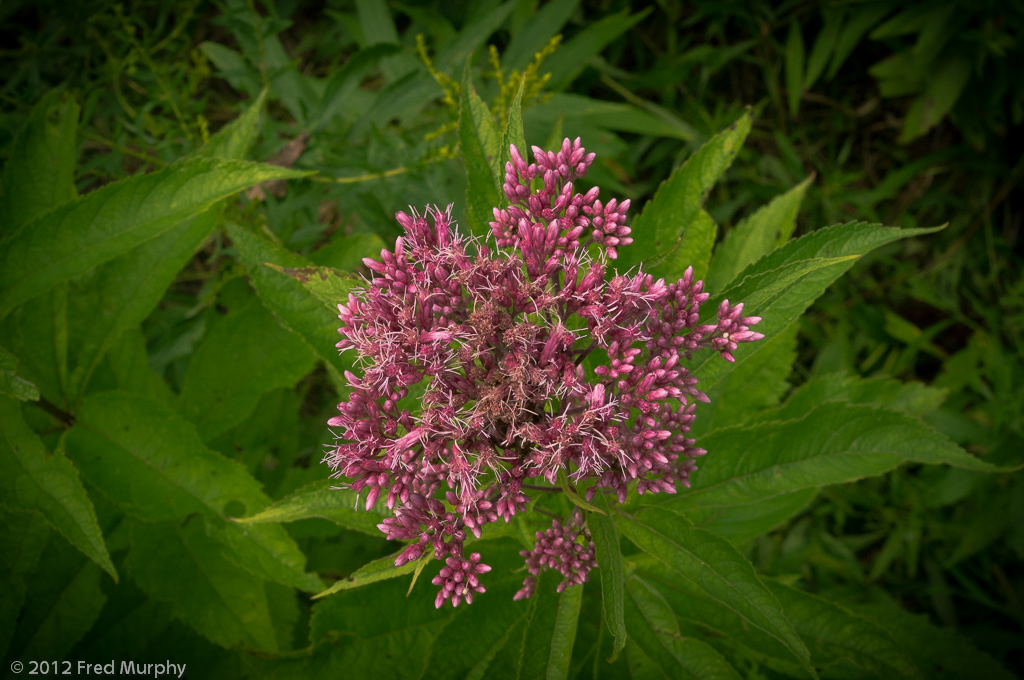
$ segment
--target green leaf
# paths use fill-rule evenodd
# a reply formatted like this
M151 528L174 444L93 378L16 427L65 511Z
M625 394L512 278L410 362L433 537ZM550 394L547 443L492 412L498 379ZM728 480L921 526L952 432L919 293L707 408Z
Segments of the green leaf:
M0 658L6 658L27 593L26 580L36 569L50 534L49 523L37 512L8 512L0 508L0 567L0 582L4 596L0 601Z
M969 57L961 56L944 60L928 77L928 82L922 95L914 100L904 119L904 125L898 141L905 144L925 134L940 122L949 113L960 98L973 72L973 63Z
M605 621L615 640L613 649L612 660L616 658L625 646L627 635L624 619L625 578L619 537L616 524L611 517L609 505L602 493L595 496L595 502L603 507L602 514L587 514L587 525L594 543L596 560L600 570Z
M206 448L192 424L160 402L140 395L118 392L90 394L83 402L76 421L67 438L68 452L88 481L131 515L145 521L172 520L198 513L212 520L210 531L231 550L234 561L255 575L308 592L315 592L323 588L320 578L305 572L305 557L283 527L274 524L243 526L227 521L229 508L240 503L246 513L258 512L269 504L269 499L243 466Z
M923 677L919 669L896 641L877 624L825 599L772 581L767 581L768 587L785 608L787 617L809 647L813 664L824 669L846 661L880 678L898 678L919 679Z
M102 590L103 572L95 563L84 558L62 538L51 532L49 542L33 572L27 578L28 592L11 647L12 654L10 658L52 660L65 657L92 626L103 609L107 599Z
M53 454L48 453L39 437L29 428L22 416L19 402L0 395L0 485L4 506L11 510L34 510L39 512L71 543L110 574L115 581L118 577L109 555L91 502L79 478L74 465L59 451Z
M256 297L252 297L241 309L229 311L225 316L213 315L205 334L193 353L183 379L179 404L179 411L194 423L201 437L208 442L246 419L254 410L260 397L273 389L291 387L314 368L316 358L303 340L278 324Z
M785 71L788 105L791 116L796 116L803 88L804 74L805 49L802 31L799 22L795 20L791 23L787 40L785 54Z
M688 507L716 507L749 504L799 490L846 482L887 472L906 462L941 464L981 471L1000 471L1004 469L974 457L912 416L868 405L836 403L825 403L798 418L725 428L706 434L700 444L711 453L691 479L691 490L666 502L674 509L685 512Z
M631 15L628 8L599 20L588 25L571 39L559 47L555 53L546 59L542 66L542 72L552 73L548 90L559 91L565 89L583 70L591 59L599 55L604 48L646 17L654 9L649 7L641 11Z
M213 135L203 147L197 151L197 155L232 160L242 160L258 135L260 118L264 108L268 92L265 88L252 104L248 106L244 112Z
M348 529L374 536L381 537L381 533L377 526L382 519L392 514L379 504L368 510L363 509L363 504L359 502L359 494L348 489L332 489L328 480L307 485L275 502L260 512L252 516L235 520L244 524L257 524L274 522L281 523L311 518L322 518Z
M698 280L703 278L708 268L713 246L715 242L718 226L707 212L701 208L694 220L669 250L644 261L645 270L658 278L670 280L681 278L688 267L692 266L694 270L694 278Z
M402 551L401 550L393 554L378 558L364 565L348 576L338 580L328 588L314 595L312 599L320 599L341 591L359 588L374 583L395 578L416 572L420 567L419 562L432 559L433 553L428 549L421 558L398 567L395 566L395 561Z
M823 72L833 53L839 33L843 25L844 17L842 11L832 7L822 7L823 27L816 37L807 62L807 67L803 77L802 88L805 92L810 90ZM864 8L859 8L861 12Z
M745 309L746 313L760 315L762 320L755 329L770 339L799 317L816 298L852 265L854 257L865 254L875 248L898 239L936 232L940 228L903 230L862 223L852 223L820 229L797 240L787 243L748 267L735 279L739 283L707 301L702 307L702 317L711 316L722 298L739 303L760 294L761 275L798 261L819 258L837 258L830 263L809 273L779 295L756 304L749 304ZM722 361L712 350L702 350L694 354L691 370L700 380L701 389L706 391L726 375L763 348L763 343L744 343L733 353L736 359L734 363Z
M814 408L826 402L838 402L871 405L918 416L923 415L938 408L946 398L946 390L927 386L921 383L902 383L894 379L881 377L868 379L836 373L830 373L810 379L796 390L781 407L757 414L750 422L766 422L776 420L787 420L801 417Z
M18 373L37 387L41 397L61 407L69 407L66 394L68 321L67 307L68 285L58 285L51 291L38 297L29 305L24 305L14 310L0 321L0 335L6 347L18 360Z
M54 90L45 95L30 112L26 126L16 137L8 150L0 192L0 212L4 217L5 231L9 233L56 206L75 198L74 171L76 156L76 135L80 109L72 96Z
M740 546L780 526L807 508L820 492L818 486L775 496L749 504L731 505L708 507L694 505L685 507L684 512L694 525L720 535L736 546Z
M802 200L813 177L809 178L777 197L728 232L722 243L716 250L705 280L706 291L719 291L735 281L738 274L759 259L772 251L776 246L786 242L794 230L796 218Z
M344 97L353 89L358 87L361 80L384 58L400 53L402 49L399 44L383 42L371 45L350 56L341 68L333 72L325 84L319 107L320 111L311 127L311 131L317 131L327 124L343 104Z
M504 68L522 71L533 62L534 57L565 25L581 0L554 0L544 4L532 13L521 29L514 34L501 56Z
M857 8L844 24L835 46L826 79L831 80L867 32L871 29L888 14L893 11L894 6L882 3L877 5L867 4Z
M633 245L620 250L620 267L627 268L640 262L642 252L644 261L665 257L678 248L687 253L703 253L694 264L695 269L707 261L713 241L708 242L707 226L698 224L701 209L712 187L729 166L742 145L750 129L751 119L749 114L745 114L728 128L711 139L696 152L665 181L659 187L653 199L646 204L632 226ZM661 278L675 271L662 273L660 267L656 266L647 272ZM697 245L690 245L688 231L697 223L697 232L692 238Z
M547 129L553 127L560 117L564 117L566 130L586 129L608 130L690 141L696 137L694 129L675 115L647 102L643 102L645 109L631 103L605 101L567 92L554 94L545 102L531 107L527 115L531 123L531 128ZM588 148L596 142L585 136L582 140Z
M459 111L458 134L462 158L466 167L467 179L466 213L469 231L476 235L485 235L489 229L488 223L492 218L492 208L500 206L500 197L491 163L496 160L493 154L488 158L487 145L496 142L496 131L486 105L476 93L471 79L470 62L467 58L463 73Z
M277 642L271 619L263 581L231 563L222 553L222 545L205 533L202 519L194 518L182 526L175 522L133 523L131 534L131 546L126 562L126 567L137 585L154 599L171 603L174 615L216 644L226 647L242 646L263 651L277 651Z
M275 316L282 325L301 336L333 372L337 383L344 371L351 368L350 360L338 354L335 346L339 340L336 306L329 312L323 302L292 277L266 265L291 268L304 268L309 266L309 262L266 238L229 222L226 229L238 252L239 257L248 269L250 282L264 304Z
M309 174L275 166L207 158L185 160L149 174L135 176L110 184L49 211L7 234L0 243L0 315L61 282L79 275L159 235L238 191L267 180L301 177Z
M85 278L82 294L73 296L71 303L73 317L81 321L73 326L78 330L76 345L79 349L75 367L70 376L70 400L76 404L83 395L94 372L110 348L125 330L138 327L157 305L178 273L216 226L217 216L213 210L208 210L103 265L94 277Z
M569 674L574 643L576 638L578 621L582 603L583 586L570 586L563 591L559 597L559 601L551 643L550 655L545 676L546 680L566 680Z
M524 158L527 158L528 149L524 131L524 125L522 115L522 99L525 87L525 80L522 80L517 94L510 106L504 128L500 150L501 154L497 178L502 205L507 205L507 198L499 188L503 185L504 171L507 163L511 161L511 146L514 145L520 151ZM561 144L561 138L557 143Z
M329 267L344 272L352 272L363 266L362 258L369 257L376 258L387 245L377 234L357 234L350 236L336 236L325 246L309 254L310 260L317 265Z
M624 535L645 552L672 569L676 575L759 630L778 641L816 678L816 674L810 664L809 652L784 614L782 606L758 577L752 564L724 539L705 530L697 529L683 516L662 508L650 507L632 516L621 514L617 525Z
M40 397L39 391L35 384L16 375L19 362L18 358L0 346L0 395L5 395L21 401L37 401Z
M358 288L365 287L365 282L357 277L330 267L311 267L293 268L283 267L275 264L265 263L269 267L293 278L300 283L332 312L336 312L339 304L347 304L349 294Z
M695 680L740 680L741 676L722 654L701 640L682 635L678 621L665 599L651 585L633 575L627 582L629 597L627 601L627 612L631 634L627 654L630 658L633 678L691 678Z
M692 427L690 436L699 439L707 432L721 427L746 423L763 409L777 405L790 386L787 380L791 373L797 356L797 342L798 322L794 322L772 337L761 340L766 346L753 357L705 392L711 401L698 407L697 417Z

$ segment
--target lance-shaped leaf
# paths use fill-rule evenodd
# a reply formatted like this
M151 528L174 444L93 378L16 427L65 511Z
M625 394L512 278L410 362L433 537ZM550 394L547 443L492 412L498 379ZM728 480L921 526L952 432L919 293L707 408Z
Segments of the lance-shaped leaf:
M740 272L762 257L770 253L776 246L788 241L793 232L800 205L813 176L777 197L729 231L722 243L717 249L705 279L706 288L710 291L719 291L734 280Z
M175 616L215 643L225 647L241 646L264 651L277 651L277 645L263 582L226 559L222 554L222 544L207 535L201 519L196 517L182 526L175 522L149 524L134 522L131 531L131 545L126 566L136 584L154 599L170 602Z
M509 108L500 144L500 155L498 163L498 171L495 178L498 189L500 202L495 207L503 207L508 205L508 199L504 192L503 188L507 163L511 162L511 146L515 146L520 152L524 160L529 158L529 151L526 144L522 111L522 100L526 80L522 80L518 91ZM553 145L560 145L562 140L558 138Z
M432 553L429 549L419 560L409 562L399 567L395 567L395 562L402 551L376 559L364 565L348 576L340 579L326 589L314 595L312 599L320 599L339 592L362 587L377 582L396 578L416 572L420 568L420 562L432 559Z
M716 238L718 226L707 212L701 208L693 221L689 223L682 235L669 249L657 255L644 258L642 265L645 271L657 277L672 280L680 278L689 266L693 266L695 279L701 279L707 270Z
M36 569L50 534L50 525L39 513L9 512L0 509L0 581L4 595L0 600L0 656L6 658L27 594L26 580Z
M48 453L39 437L29 428L22 416L20 402L0 395L0 485L2 504L10 510L32 510L40 512L67 540L111 575L116 581L118 577L107 550L95 513L93 505L84 488L74 465L60 452Z
M864 379L839 373L831 373L813 378L799 387L779 408L762 411L749 422L766 422L778 420L788 420L801 417L817 406L829 401L878 406L919 416L938 408L946 398L946 391L919 383L903 383L890 378L880 378Z
M212 520L210 531L231 550L233 559L242 567L258 576L309 592L322 589L320 578L305 572L305 557L283 527L274 524L243 526L227 521L229 510L240 503L244 512L258 512L269 504L269 499L242 465L206 448L192 424L162 403L139 395L113 391L94 394L85 399L67 439L68 453L88 480L128 513L145 521L171 520L198 513Z
M300 283L332 312L336 312L339 303L347 303L349 293L365 286L365 282L352 274L326 266L290 268L271 263L264 263L269 267L293 278Z
M693 680L740 680L741 676L722 654L704 641L683 635L675 615L666 601L652 586L635 575L628 580L627 613L631 635L627 651L634 677L689 678Z
M381 502L368 510L364 509L364 504L359 502L359 494L348 489L331 488L331 482L326 480L307 485L282 498L255 515L235 520L243 524L282 523L311 518L320 518L325 519L345 528L380 537L381 533L377 526L384 518L392 515Z
M809 274L782 294L745 306L745 313L763 317L756 330L771 338L800 316L814 300L820 296L828 286L852 266L854 259L882 245L899 239L933 232L940 228L903 230L862 223L850 223L821 229L782 246L748 267L735 279L738 283L707 301L701 308L701 323L713 317L719 303L725 298L735 303L758 297L763 274L803 260L822 258L836 258L833 262ZM721 361L716 352L706 349L695 353L690 369L699 380L702 389L708 389L762 348L762 343L744 343L734 353L735 363Z
M612 657L613 661L625 646L627 635L624 619L625 577L619 537L615 522L610 515L610 508L605 495L598 493L593 501L602 508L602 514L587 513L587 525L595 546L595 555L600 572L605 620L608 627L615 640Z
M621 267L626 268L642 261L663 261L675 250L682 248L684 252L697 252L697 247L690 247L688 231L698 220L703 205L712 187L730 165L741 147L750 129L751 121L749 114L745 114L728 128L711 139L665 180L632 225L633 246L621 248ZM706 227L696 229L692 238L700 243L702 252L707 251L694 266L696 270L702 261L706 267L714 237L708 243ZM643 268L657 278L683 272L667 271L664 265Z
M242 114L219 130L197 153L197 155L226 159L244 159L249 148L257 137L260 118L269 91L263 90L255 100Z
M682 504L678 506L670 506L685 513L695 526L711 531L725 538L735 545L739 546L778 527L808 507L819 492L819 488L815 487L782 494L749 504L708 507Z
M208 210L103 265L94 279L88 279L88 290L72 298L70 311L72 327L82 330L75 345L78 349L77 361L70 378L70 394L73 404L82 396L93 373L110 348L125 330L139 326L156 306L178 273L216 226L217 216L213 210Z
M238 191L267 180L301 177L308 173L243 161L228 161L210 158L191 158L146 175L134 176L105 186L84 196L62 204L12 231L0 241L0 313L5 312L60 282L77 276L153 238Z
M576 637L579 617L582 603L583 589L581 585L567 587L559 597L559 603L551 639L550 652L545 676L546 680L565 680L569 674L573 648Z
M469 60L467 60L463 72L459 110L458 134L460 147L467 175L466 214L470 233L483 236L489 228L487 223L492 219L492 209L500 204L500 195L492 167L498 152L498 138L493 119L486 105L476 93L472 83Z
M294 278L270 266L275 265L279 268L302 269L311 266L308 261L273 242L268 238L228 222L227 231L249 273L249 280L264 305L273 313L280 323L303 338L336 376L351 368L350 360L339 354L335 346L340 339L337 330L340 324L337 318L336 305L347 301L347 297L336 302L332 312L327 309L322 301Z
M723 538L695 527L683 516L660 507L649 507L632 516L621 514L617 524L622 533L645 552L662 563L700 592L738 616L750 625L778 641L815 677L808 650L784 614L782 606L758 577L752 564Z
M922 678L921 672L905 651L884 629L868 619L860 616L837 604L811 594L768 580L767 585L784 607L787 617L809 647L813 664L823 668L847 661L881 678L905 678L915 680Z
M10 232L50 209L75 198L74 173L76 145L76 134L80 110L72 96L53 90L43 97L30 113L25 127L15 138L9 149L0 186L0 213L3 217L5 231Z
M991 472L1005 470L975 457L908 414L866 405L835 403L826 403L797 419L726 428L705 435L700 442L712 453L691 478L691 489L678 497L661 501L682 513L693 507L738 506L801 490L846 482L887 472L904 462L946 464L966 469Z
M314 368L315 356L302 339L278 324L256 297L250 295L250 299L242 308L212 319L205 334L192 355L182 383L179 411L193 422L204 441L209 441L243 421L254 411L260 396L274 389L291 387Z

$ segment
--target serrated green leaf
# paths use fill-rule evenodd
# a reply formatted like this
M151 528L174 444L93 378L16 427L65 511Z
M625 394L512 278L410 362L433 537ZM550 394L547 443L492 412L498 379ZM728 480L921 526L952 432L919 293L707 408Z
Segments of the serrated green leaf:
M2 504L10 510L33 510L39 512L78 549L108 572L115 581L118 577L107 550L92 504L72 463L59 452L51 454L47 452L42 442L23 420L19 402L0 395L0 488L2 492Z
M222 555L222 545L205 533L202 519L194 518L182 526L175 522L163 522L152 524L134 523L131 532L131 547L125 564L135 583L154 599L170 603L175 617L181 619L210 640L224 647L242 646L263 651L277 651L277 642L262 581L229 561Z
M368 510L364 509L357 493L348 489L332 489L329 479L307 485L277 501L253 516L237 519L237 523L254 524L275 522L282 523L311 518L323 518L347 529L379 537L381 533L377 526L382 519L392 515L381 503Z
M1004 469L976 458L912 416L868 405L825 403L796 419L725 428L706 434L700 444L713 453L691 477L691 489L666 503L684 513L688 507L713 507L741 505L804 489L846 482L886 472L905 462L941 464L982 471L1000 471Z
M610 515L610 507L603 494L598 493L594 499L595 503L601 506L604 514L587 514L587 523L595 548L595 555L600 572L605 620L608 628L616 641L613 648L612 661L620 653L626 644L627 634L624 619L625 579L619 536L615 522Z
M523 157L527 158L528 150L525 138L522 110L522 99L525 87L525 80L522 80L518 91L509 108L506 121L504 121L504 129L500 146L500 153L499 172L496 178L499 188L499 196L502 206L507 205L507 198L500 189L503 183L506 164L511 161L511 146L515 145ZM561 139L556 143L560 144Z
M218 216L211 210L190 219L149 241L103 265L94 278L86 279L86 290L71 300L71 314L81 321L73 326L81 330L74 345L79 348L75 366L70 377L70 400L76 404L83 394L94 372L108 350L125 330L139 326L156 306L178 273L216 226Z
M818 258L836 258L833 263L809 273L780 295L765 301L758 306L752 304L745 308L745 312L761 316L762 320L755 329L770 338L798 318L815 299L836 279L848 270L854 261L849 256L860 256L882 245L903 238L930 233L942 228L916 229L903 230L862 223L851 223L821 229L782 246L748 267L735 279L738 283L707 301L702 307L702 318L710 318L721 299L729 299L735 304L757 294L761 275L797 261ZM721 361L712 350L703 350L694 353L691 370L700 380L701 389L707 390L762 348L759 343L744 343L734 353L735 363Z
M694 240L703 244L703 248L689 247L687 232L698 219L703 204L712 187L729 166L742 145L750 129L751 119L749 114L744 114L741 118L706 143L664 181L633 223L631 236L634 240L632 246L621 248L619 265L626 268L638 263L665 256L673 250L708 252L694 266L707 262L713 242L707 243L706 228L693 236ZM665 276L656 265L648 272L657 278Z
M647 677L656 678L691 678L695 680L740 680L740 675L718 651L703 641L690 637L683 636L675 616L665 599L649 584L634 575L627 582L629 597L627 601L627 613L631 635L627 653L630 657L633 678Z
M632 516L621 513L617 525L624 535L644 551L673 570L675 574L716 602L780 643L816 678L807 648L784 615L782 606L757 576L752 564L723 538L695 527L683 516L659 507L648 507Z
M235 561L254 575L310 592L322 589L320 578L305 572L305 557L283 527L274 524L245 526L225 521L233 503L240 503L246 513L258 512L269 504L269 499L242 465L206 448L192 424L160 402L140 395L113 391L89 395L83 402L76 421L67 438L68 453L88 480L128 513L144 521L172 520L198 513L212 520L209 532L229 548Z
M358 588L381 581L397 578L415 572L419 567L419 562L432 559L432 554L429 549L419 560L409 562L399 567L395 567L395 561L402 551L376 559L364 565L348 576L338 580L328 588L314 595L312 599L320 599L339 592Z
M458 134L461 152L467 175L466 214L470 233L482 236L489 230L488 223L492 218L492 209L500 204L500 196L491 164L495 157L488 158L485 143L494 138L493 122L483 124L484 128L478 127L477 119L484 119L491 115L486 106L476 93L471 79L470 62L467 58L463 72L459 110Z
M149 174L136 176L112 183L43 214L9 233L0 242L0 315L63 281L75 277L159 235L238 191L268 180L302 177L308 173L263 164L193 157Z
M203 338L194 351L183 379L178 410L194 423L201 437L207 442L245 420L254 410L260 397L273 389L291 387L314 368L315 356L301 338L277 324L268 310L253 296L241 309L213 317Z
M785 608L787 617L808 646L815 666L825 668L846 661L881 678L905 678L916 680L924 677L904 649L878 625L866 618L857 615L837 604L803 591L767 580L768 587Z
M365 287L365 282L354 276L330 267L313 267L293 268L283 267L275 264L265 263L269 267L293 278L300 283L332 312L336 312L339 304L347 304L349 294L357 288Z
M808 186L813 178L809 178L777 197L728 232L725 238L716 251L705 279L706 291L719 291L734 282L739 273L789 239L794 230L797 213Z
M256 99L246 109L243 113L226 125L213 135L203 147L197 151L197 155L232 160L239 160L244 159L248 150L256 139L261 115L267 98L268 90L264 89Z
M567 587L559 597L559 601L552 638L549 658L545 676L546 680L566 680L569 674L573 648L576 637L578 621L582 603L583 589L581 585Z
M41 397L37 386L29 381L17 376L18 359L4 348L0 346L0 395L5 395L21 401L36 401Z
M5 231L9 233L56 206L75 198L74 177L76 149L76 135L80 109L72 96L54 90L45 95L30 112L25 128L17 135L8 151L0 192L0 213L3 217Z
M674 280L682 277L688 267L693 266L693 277L698 280L704 277L708 267L717 233L718 226L707 212L702 209L697 214L694 220L669 250L653 257L648 258L643 262L644 271L660 278Z
M227 226L228 234L238 251L239 257L248 269L250 283L256 291L264 305L272 312L281 324L301 336L324 362L339 380L344 371L352 367L350 360L339 354L335 347L339 339L336 305L333 312L325 308L324 303L293 278L266 265L270 264L288 268L306 268L311 264L302 257L272 242L267 238L229 222Z

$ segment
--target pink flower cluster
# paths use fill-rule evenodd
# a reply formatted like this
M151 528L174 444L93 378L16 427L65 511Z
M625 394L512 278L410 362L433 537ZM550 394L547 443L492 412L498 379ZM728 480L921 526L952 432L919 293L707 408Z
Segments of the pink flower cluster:
M567 587L581 584L587 581L589 572L596 564L595 557L595 547L590 538L589 530L583 526L578 513L574 513L568 524L564 526L557 520L552 520L552 528L542 532L536 532L536 542L532 551L519 551L525 559L529 576L524 580L523 587L515 594L513 599L517 600L531 597L536 588L537 578L543 569L556 569L562 574L563 579L556 589L559 594Z
M640 272L607 276L605 261L631 242L624 220L629 201L600 203L596 187L581 195L572 186L594 160L577 141L565 140L557 153L533 149L536 163L528 164L513 146L503 188L510 205L494 209L496 249L466 238L455 229L448 210L428 209L425 215L397 213L405 234L379 260L363 260L374 273L370 286L339 306L343 339L337 347L356 351L363 375L344 374L353 390L329 425L340 430L324 461L356 491L366 491L367 509L383 498L394 514L378 525L390 540L411 541L396 561L398 565L420 558L428 547L452 575L439 577L444 599L469 602L486 565L464 568L463 549L468 532L479 538L484 526L500 518L507 522L530 503L523 484L536 477L555 485L561 472L587 487L587 499L604 490L624 502L630 481L637 480L637 492L675 492L678 484L687 485L697 457L705 453L688 437L696 400L708 401L681 360L708 346L730 361L736 345L763 337L747 328L761 319L742 316L742 305L720 304L716 323L698 324L700 306L709 296L689 268L678 282L669 283ZM566 579L581 583L594 560L585 548ZM538 568L550 562L542 544L531 556ZM544 186L532 192L529 183L539 177ZM588 376L583 361L598 363Z

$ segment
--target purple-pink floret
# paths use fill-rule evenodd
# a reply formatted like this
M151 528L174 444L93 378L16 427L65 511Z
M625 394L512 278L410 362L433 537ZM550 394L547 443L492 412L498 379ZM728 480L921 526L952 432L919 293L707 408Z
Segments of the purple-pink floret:
M589 571L596 565L594 545L586 528L580 526L579 515L575 515L568 526L564 526L557 520L552 520L552 528L536 532L536 541L533 550L519 551L525 560L529 576L524 580L522 588L515 594L513 599L517 600L531 597L536 588L537 579L543 569L557 569L563 577L556 590L559 594L567 587L587 582Z
M687 485L702 450L687 436L694 418L695 401L708 401L680 360L709 347L731 362L737 345L764 337L748 329L761 319L742 316L743 304L720 303L716 322L699 324L699 306L709 298L689 268L678 282L668 284L640 271L606 277L606 260L631 241L624 217L630 201L600 203L597 187L581 195L572 186L594 160L577 141L565 140L557 153L533 148L535 163L528 165L513 145L503 191L511 204L494 210L495 249L459 233L448 212L429 207L424 215L396 214L405 234L377 260L363 260L374 274L369 286L340 305L340 350L355 349L363 374L344 373L352 392L328 424L340 430L324 461L357 492L366 491L367 509L383 498L393 514L378 525L390 540L411 541L395 561L398 566L420 558L428 549L448 566L438 601L470 601L487 566L462 558L467 532L479 538L484 526L500 518L507 522L530 503L523 484L536 477L555 485L562 471L575 483L588 484L587 499L602 491L625 501L628 483L637 478L638 493L676 492L677 484ZM585 548L572 558L581 564L567 580L581 583L594 560ZM403 401L415 384L424 390L412 412ZM602 361L588 377L582 362L595 351ZM533 179L540 178L544 187L530 191ZM532 559L544 565L536 547Z
M450 599L453 606L458 606L463 599L468 605L473 602L474 593L482 593L486 590L480 583L477 575L490 571L491 567L485 564L480 564L480 553L472 553L467 560L454 556L449 556L437 576L431 580L433 584L441 587L435 599L435 607L440 608L446 600Z

